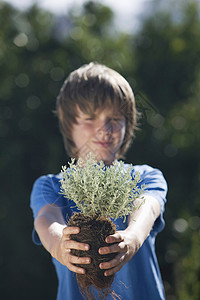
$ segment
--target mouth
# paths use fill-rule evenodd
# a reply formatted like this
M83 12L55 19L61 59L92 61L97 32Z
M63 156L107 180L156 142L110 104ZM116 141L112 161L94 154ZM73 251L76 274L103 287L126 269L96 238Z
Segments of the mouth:
M109 147L110 147L112 143L107 141L94 141L94 144L104 148Z

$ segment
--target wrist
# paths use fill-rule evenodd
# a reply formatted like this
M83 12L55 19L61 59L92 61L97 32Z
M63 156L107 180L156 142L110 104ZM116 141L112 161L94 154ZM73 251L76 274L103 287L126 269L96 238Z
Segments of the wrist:
M140 229L135 226L133 225L135 224L129 224L129 225L125 230L125 234L129 241L131 241L131 244L135 246L133 247L137 249L137 252L142 245L145 239L144 234Z
M145 201L133 214L129 216L128 222L128 226L126 230L128 234L132 235L132 234L136 237L141 244L142 245L143 243L149 235L152 228L157 217L159 216L160 212L160 205L158 201L158 200L151 196L147 195L144 196Z
M60 244L62 239L63 233L63 229L67 226L57 223L53 223L49 228L49 236L50 234L48 251L51 255L51 256L57 259L59 255Z

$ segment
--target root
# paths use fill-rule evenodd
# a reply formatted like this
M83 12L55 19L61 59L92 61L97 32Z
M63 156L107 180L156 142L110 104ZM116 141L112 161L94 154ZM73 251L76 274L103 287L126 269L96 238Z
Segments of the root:
M103 247L108 245L105 241L106 237L116 232L116 228L114 224L110 219L96 215L89 217L85 216L81 213L75 213L69 220L68 226L76 226L80 228L80 233L75 235L71 235L71 239L75 240L79 242L86 243L90 245L90 249L87 251L72 249L71 253L79 257L91 257L91 263L87 265L78 265L86 270L86 274L76 274L77 280L79 287L81 293L84 299L92 300L96 300L97 298L94 298L94 294L93 290L94 288L98 291L98 299L106 299L109 293L113 299L120 299L111 288L112 283L114 279L114 275L108 276L104 276L105 270L99 269L99 264L103 262L112 260L116 255L115 253L100 255L98 251L100 247Z

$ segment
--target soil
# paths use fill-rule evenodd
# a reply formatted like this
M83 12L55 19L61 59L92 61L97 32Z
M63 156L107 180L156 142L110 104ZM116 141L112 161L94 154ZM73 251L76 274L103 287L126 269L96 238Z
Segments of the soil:
M114 279L114 275L110 276L104 276L105 270L101 270L98 265L103 262L112 260L116 255L116 253L101 255L98 252L99 248L108 245L105 241L106 237L117 232L114 224L111 220L100 215L95 215L91 217L85 216L81 213L75 213L70 219L67 226L78 226L80 229L80 233L75 235L71 235L71 239L81 242L86 243L90 245L90 250L86 251L72 249L71 252L74 255L81 257L91 257L91 263L87 265L78 265L86 269L86 274L76 274L78 283L80 288L83 289L93 285L98 289L109 289Z

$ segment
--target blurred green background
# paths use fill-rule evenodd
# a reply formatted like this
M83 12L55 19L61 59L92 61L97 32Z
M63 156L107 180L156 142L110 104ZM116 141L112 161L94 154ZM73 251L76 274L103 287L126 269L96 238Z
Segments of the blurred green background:
M200 14L199 1L182 1L167 5L163 8L157 5L159 1L153 1L151 9L143 14L138 32L131 33L121 32L115 28L113 21L114 15L112 10L98 2L87 2L77 11L72 9L62 16L57 16L40 8L35 5L23 12L1 1L0 6L0 161L1 183L0 216L0 298L4 300L10 299L33 300L56 299L57 279L48 253L41 247L36 246L32 243L31 236L33 221L29 203L30 194L34 180L43 174L59 172L68 159L65 153L56 118L52 113L55 107L55 99L66 76L73 70L83 64L92 61L97 61L117 70L129 81L135 93L138 108L143 114L141 125L142 130L137 133L136 139L127 154L126 161L135 164L147 163L162 170L169 185L168 201L165 214L166 226L163 232L157 237L157 253L168 300L200 300L200 163Z

